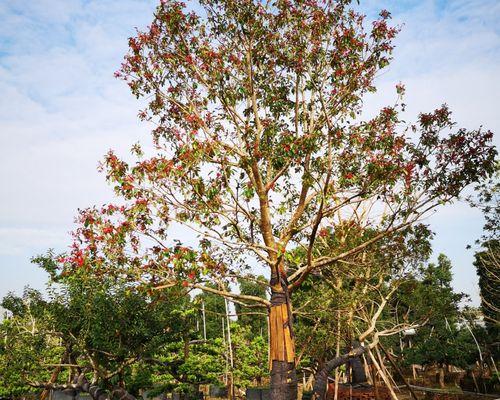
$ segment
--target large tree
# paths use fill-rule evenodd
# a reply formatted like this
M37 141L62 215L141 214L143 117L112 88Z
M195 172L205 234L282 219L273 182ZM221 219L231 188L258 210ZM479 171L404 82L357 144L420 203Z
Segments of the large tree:
M102 165L108 176L124 203L81 211L73 249L61 262L64 270L87 269L98 275L111 273L150 288L179 284L189 288L200 288L246 303L261 304L269 309L271 385L271 399L295 399L297 387L291 294L314 272L329 267L412 224L439 205L455 199L464 187L490 174L495 156L490 131L457 129L446 106L419 115L416 124L406 126L400 117L404 87L396 85L395 102L367 120L361 118L364 94L375 91L374 78L389 63L397 28L390 25L390 12L384 11L370 24L345 1L301 1L203 0L189 10L182 2L162 0L148 29L129 40L130 50L117 76L125 79L135 96L144 98L146 106L139 116L153 125L154 154L147 156L138 144L132 148L138 162L129 164L110 151ZM259 265L268 270L271 299L230 292L231 283L225 282L216 289L204 286L204 282L236 278L246 266ZM329 227L346 226L361 213L368 215L362 227L378 234L364 236L356 243L339 243L336 252L326 256L316 251L317 240ZM305 252L299 268L289 271L285 254L299 246ZM182 241L172 241L170 234L179 225L192 229L193 235Z

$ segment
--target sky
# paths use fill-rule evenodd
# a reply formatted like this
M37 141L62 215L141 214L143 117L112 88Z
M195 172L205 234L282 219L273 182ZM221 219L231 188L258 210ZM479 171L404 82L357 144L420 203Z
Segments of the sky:
M61 252L67 249L77 209L110 201L113 193L97 169L98 162L111 147L121 154L127 154L132 144L149 140L149 127L137 119L140 103L130 94L125 83L113 78L127 49L127 38L134 34L135 27L143 28L150 23L156 2L147 0L42 0L27 2L16 0L1 0L0 8L0 298L10 291L21 293L25 284L43 290L47 276L30 262L30 258L51 248ZM459 125L471 129L481 126L500 133L499 93L500 87L500 2L493 0L469 0L435 1L399 0L389 1L361 0L361 8L371 17L383 8L391 11L396 22L402 25L402 31L396 41L395 60L377 79L378 93L366 100L367 113L394 101L394 85L401 81L406 85L407 120L414 119L420 111L430 111L445 102L450 106ZM480 301L473 261L473 251L465 248L481 236L483 221L481 214L461 202L442 208L425 221L435 232L433 259L442 251L451 258L454 268L454 288L470 295L475 306ZM499 133L494 139L499 144Z

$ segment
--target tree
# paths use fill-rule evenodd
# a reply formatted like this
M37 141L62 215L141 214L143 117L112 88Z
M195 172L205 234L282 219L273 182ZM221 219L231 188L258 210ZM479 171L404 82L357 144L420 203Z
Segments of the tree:
M152 135L157 154L146 156L138 144L133 149L138 161L131 166L111 151L102 166L124 204L81 210L73 249L60 263L65 271L89 269L94 275L115 274L148 288L176 285L206 289L205 282L237 276L240 269L258 263L270 272L271 300L218 289L207 290L246 303L259 304L269 308L272 400L296 398L295 352L291 294L314 272L335 264L415 222L431 210L456 198L464 187L491 174L495 156L491 131L456 129L447 106L419 115L417 122L405 128L400 116L404 87L398 84L396 105L385 107L373 119L361 120L363 95L374 90L375 74L389 64L397 28L389 26L390 13L384 10L368 31L362 15L350 8L349 1L326 2L277 0L266 4L257 1L202 0L191 12L179 1L163 0L149 28L129 40L130 50L117 76L123 78L137 97L144 97L148 103L139 116L155 125ZM339 215L344 223L363 210L372 216L365 223L379 233L331 256L316 256L317 237L339 222L332 218ZM300 267L290 274L285 256L289 250L302 246L306 253ZM170 240L171 226L177 224L190 228L196 235L185 244Z
M411 364L432 365L437 365L439 370L439 385L444 388L444 374L446 365L453 365L461 367L466 367L468 363L470 354L477 353L471 335L460 327L461 321L460 303L466 296L454 292L451 286L452 277L451 262L444 254L439 254L437 264L431 263L422 268L420 280L409 281L400 299L399 310L402 319L418 321L423 325L418 328L416 335L412 339L412 347L405 349L406 362Z
M500 203L499 199L500 189L500 167L497 163L495 174L490 180L479 185L475 189L475 196L468 199L472 206L477 207L481 210L485 219L485 223L483 227L483 234L480 240L476 240L476 244L480 244L481 248L476 251L474 255L474 263L479 280L479 284L481 300L481 309L486 327L486 335L482 335L486 348L495 369L496 369L495 361L498 357L500 353L500 349L498 345L498 338L500 334L500 289L500 244L499 240L500 212Z
M200 322L205 324L205 328L200 328L206 330L206 338L208 339L223 338L223 332L222 319L226 320L226 310L224 298L211 292L202 292L195 297L199 309L199 318ZM214 284L209 284L206 286L217 290L218 286ZM204 311L205 315L202 315Z
M479 208L482 212L485 219L481 240L475 242L483 247L475 253L475 265L479 278L479 282L481 297L481 304L487 324L500 325L500 310L498 306L500 295L498 288L500 284L500 247L499 243L500 227L500 165L497 164L494 176L491 179L476 186L475 191L475 195L468 198L470 204L474 207Z
M268 366L268 361L267 357L268 353L267 341L265 336L256 332L251 324L245 326L239 322L231 324L231 330L234 359L235 362L233 372L235 386L245 388L253 384L260 386L262 383L262 378L267 374Z
M301 350L298 357L300 367L307 367L316 371L317 381L326 389L327 376L331 370L348 361L342 354L352 347L359 338L372 330L375 336L385 339L413 326L414 321L400 321L394 317L392 306L395 302L399 288L403 285L420 265L429 258L431 233L425 225L417 225L400 231L379 241L367 251L362 251L345 259L341 263L322 270L295 292L294 297L296 320L296 330L298 346ZM345 243L349 246L354 246L367 235L372 236L377 235L376 231L366 231L350 223L350 226L337 226L317 240L321 243L317 250L326 256L336 252L340 243ZM382 376L387 374L383 369L383 362L378 360L374 363ZM368 351L367 358L380 358L377 351ZM299 250L292 258L299 264L302 257ZM337 360L334 364L328 361L333 357ZM384 376L388 387L392 386ZM336 372L336 382L340 381ZM316 384L317 391L322 389Z
M479 251L474 254L475 259L474 263L479 279L479 285L481 297L481 306L486 322L491 325L500 325L500 273L500 240L490 240L482 244L483 250Z
M267 339L268 331L267 316L262 311L246 307L239 303L235 303L235 310L238 317L238 323L243 326L247 326L251 329L247 330L252 337L261 336ZM266 278L261 275L258 276L250 275L239 277L238 281L240 293L244 295L256 296L262 298L267 298L267 285Z
M3 394L10 396L54 388L89 390L96 385L113 393L124 395L127 391L135 395L141 390L157 386L156 377L161 376L162 380L160 389L186 390L194 384L216 381L223 370L219 344L200 343L196 326L197 311L190 299L176 287L148 294L119 279L102 278L97 281L93 276L73 274L69 276L59 275L54 268L55 258L51 252L47 255L37 257L33 260L51 274L46 300L39 292L27 288L22 298L9 293L2 301L2 306L10 312L10 316L0 325L1 344L0 351L0 372ZM44 390L39 397L44 399L48 393Z
M38 291L26 288L21 298L10 293L3 299L1 304L9 313L8 317L1 322L0 327L0 396L16 396L27 395L35 391L27 383L27 375L33 379L46 381L50 379L50 373L44 368L39 368L40 361L58 363L63 350L54 337L45 334L52 321L51 316L47 309L47 303Z

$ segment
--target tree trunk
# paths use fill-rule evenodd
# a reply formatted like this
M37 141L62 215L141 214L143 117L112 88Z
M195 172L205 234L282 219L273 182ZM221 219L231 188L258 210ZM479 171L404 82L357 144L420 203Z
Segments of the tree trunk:
M342 365L347 363L350 359L360 357L366 350L366 348L362 346L359 346L348 353L334 358L326 363L326 365L316 374L316 378L313 390L315 394L316 398L323 399L325 398L327 391L328 376L334 369Z
M440 388L445 388L445 382L444 377L445 373L444 366L443 364L439 364L439 384Z
M45 389L49 389L62 390L66 395L76 396L80 391L88 393L93 400L110 400L114 398L118 398L121 400L136 400L135 397L122 388L116 388L110 393L96 385L89 382L83 373L73 379L73 383L64 385L44 384L36 387L41 387Z
M362 363L360 357L355 357L349 359L347 363L347 370L350 371L349 377L350 379L350 383L354 385L357 384L366 383L367 380L363 364ZM361 347L360 342L354 342L352 348L357 348Z
M271 279L271 305L269 313L269 319L270 333L269 337L270 345L269 361L271 370L270 391L271 400L296 400L298 383L295 365L295 349L292 325L292 317L290 297L287 288L287 283L282 279L278 280L275 274Z
M61 366L57 366L53 372L50 379L49 378L48 384L52 384L56 383L58 377L61 371ZM50 394L50 389L45 388L47 389L44 389L40 396L40 400L47 400ZM68 358L70 351L69 347L68 349L67 347L64 353L61 358L61 364L63 364Z

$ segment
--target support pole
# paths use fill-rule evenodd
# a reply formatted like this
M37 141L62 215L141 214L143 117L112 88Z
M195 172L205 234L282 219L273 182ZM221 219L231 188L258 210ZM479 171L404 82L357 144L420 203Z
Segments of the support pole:
M411 387L406 380L402 372L393 359L391 355L387 352L383 346L379 343L379 346L382 351L386 356L391 364L394 368L400 377L403 381L404 384L410 392L411 395L414 400L419 400Z
M388 379L386 375L377 361L372 352L369 348L368 353L372 361L373 365L374 365L385 384L388 389L393 400L399 400L393 389L391 384Z
M203 330L203 338L206 342L207 339L206 330L206 323L205 306L204 301L202 301L202 312Z
M227 323L227 335L229 351L230 365L230 399L235 399L233 375L234 363L232 346L231 335L230 325L229 312L228 300L225 298L226 319Z

